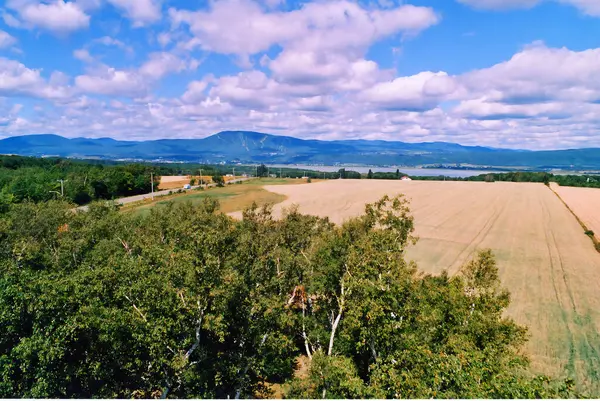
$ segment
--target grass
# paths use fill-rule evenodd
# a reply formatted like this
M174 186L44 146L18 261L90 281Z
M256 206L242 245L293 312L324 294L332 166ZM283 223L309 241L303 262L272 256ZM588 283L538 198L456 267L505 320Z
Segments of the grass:
M220 211L227 213L242 210L250 206L255 202L260 206L268 203L275 204L281 202L286 199L286 196L267 191L262 187L265 185L281 185L302 184L306 181L298 179L290 179L264 178L262 179L252 180L238 184L232 184L219 188L215 187L199 191L195 190L180 194L175 194L161 198L157 200L134 204L121 208L125 212L133 213L140 216L145 216L150 214L150 210L155 207L161 207L169 203L179 203L190 202L193 204L200 204L205 199L209 197L218 200L220 204Z

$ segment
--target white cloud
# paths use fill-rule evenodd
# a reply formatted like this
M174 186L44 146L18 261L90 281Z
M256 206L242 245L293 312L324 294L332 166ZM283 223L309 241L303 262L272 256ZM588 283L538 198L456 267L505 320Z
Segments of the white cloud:
M4 49L8 48L12 46L16 43L16 39L5 31L0 30L0 49Z
M148 87L143 77L133 71L124 71L104 66L97 69L93 74L81 75L75 78L75 85L82 91L88 93L105 95L124 96L132 97L135 96L142 96L147 92Z
M166 52L150 53L147 61L138 68L119 69L102 64L92 65L86 74L75 77L75 84L80 91L93 94L121 96L134 98L148 95L152 85L167 75L173 73L181 72L185 70L195 70L200 62L194 59L185 60ZM85 60L89 54L81 52L76 55Z
M516 54L509 60L492 67L471 72L460 77L460 81L473 92L480 95L485 95L494 100L509 103L541 103L555 100L587 102L596 102L600 100L600 82L597 78L600 73L600 48L577 52L564 48L549 48L540 43L535 43Z
M211 4L208 11L186 11L170 9L169 13L174 27L187 26L193 37L178 43L178 49L188 51L198 47L207 51L236 55L238 65L246 69L253 68L250 56L266 51L279 44L283 50L271 61L264 53L260 59L260 64L269 68L275 81L261 90L261 98L254 98L249 94L257 90L240 87L236 78L225 79L212 91L235 103L258 106L265 103L265 96L273 98L284 92L297 96L308 97L327 94L336 91L359 91L391 76L388 71L380 71L376 63L364 58L369 47L378 40L400 34L413 35L437 23L440 19L431 8L403 5L390 9L364 8L353 2L341 0L307 3L300 8L290 11L278 11L266 10L253 0L222 0Z
M439 18L430 8L405 5L391 10L367 10L352 2L340 0L305 4L302 8L288 12L276 11L265 11L256 3L250 0L222 0L211 4L210 10L193 12L173 9L168 10L173 26L186 24L195 38L194 44L206 50L229 54L254 54L267 50L276 44L297 48L317 50L359 48L364 49L377 40L390 35L403 32L419 32L437 23Z
M593 16L600 17L600 3L596 0L558 0L559 2L572 5L576 7L586 14Z
M49 31L56 34L66 34L89 27L90 17L76 3L60 0L56 0L49 2L40 2L36 0L8 0L6 6L17 13L18 18L5 12L3 16L6 23L14 27L37 28Z
M460 88L454 78L450 77L444 72L432 73L434 72L422 72L412 76L397 78L390 82L382 82L364 91L361 95L361 99L383 108L393 110L425 110L434 108L441 102L445 100L455 93Z
M148 59L139 69L139 73L154 80L158 80L171 73L176 72L180 72L186 70L194 70L199 66L199 61L193 59L191 60L184 60L170 53L165 52L151 53Z
M91 63L95 61L87 49L78 49L73 52L73 56L77 59L84 62L89 63Z
M124 12L127 17L133 21L135 27L139 27L156 22L161 19L161 5L160 0L106 0L120 10Z
M0 96L10 97L23 96L57 100L69 98L72 94L72 90L67 86L68 82L68 78L63 75L53 75L51 82L47 82L41 75L39 70L29 69L24 65L16 61L4 58L0 58Z
M182 95L182 100L186 103L194 103L200 101L206 97L205 91L208 86L208 81L193 81L188 84L187 89L183 96Z

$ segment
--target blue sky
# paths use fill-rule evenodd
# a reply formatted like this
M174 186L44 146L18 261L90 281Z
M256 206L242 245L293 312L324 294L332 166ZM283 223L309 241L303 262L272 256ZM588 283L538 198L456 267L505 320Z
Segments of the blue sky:
M365 1L321 0L313 2L278 0L219 0L211 2L174 0L5 0L0 6L0 137L51 132L68 137L108 137L133 140L204 137L222 130L239 129L318 139L362 138L410 141L449 141L463 144L535 149L600 147L600 0L381 0Z

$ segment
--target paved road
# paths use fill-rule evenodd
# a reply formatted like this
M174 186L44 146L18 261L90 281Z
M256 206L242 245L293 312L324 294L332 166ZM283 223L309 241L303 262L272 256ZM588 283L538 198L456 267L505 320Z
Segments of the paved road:
M123 205L130 203L141 201L152 197L151 193L147 194L137 195L113 200L116 204ZM175 193L179 189L177 188L171 189L158 191L154 192L154 197L164 196L169 194L169 192ZM252 179L251 176L247 178L241 178L233 180L228 181L228 183L233 183L245 181ZM89 207L87 205L76 208L78 210L87 211ZM212 187L216 186L216 184L206 184L202 186L205 188ZM189 191L200 187L200 185L192 186L190 190L184 190Z

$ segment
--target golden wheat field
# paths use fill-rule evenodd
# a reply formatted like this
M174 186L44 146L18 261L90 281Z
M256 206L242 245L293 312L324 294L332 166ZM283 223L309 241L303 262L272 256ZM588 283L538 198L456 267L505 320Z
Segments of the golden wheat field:
M600 240L600 189L590 188L562 187L552 182L552 188L587 227L590 230L594 231L596 239Z
M299 186L265 186L266 190L287 196L287 200L275 206L274 211L276 215L284 208L296 203L302 213L326 216L338 224L363 212L365 203L372 202L384 195L405 194L410 200L419 242L407 252L408 258L416 261L422 271L435 274L445 269L454 274L480 248L491 248L496 256L502 282L511 292L512 302L507 314L518 322L529 327L531 337L526 352L531 356L532 366L537 372L563 376L569 375L577 379L578 384L597 394L600 387L600 256L576 219L555 194L543 184L517 183L450 182L353 180L334 180Z

